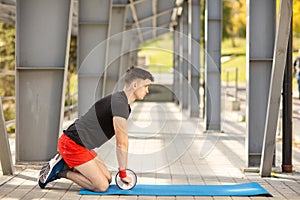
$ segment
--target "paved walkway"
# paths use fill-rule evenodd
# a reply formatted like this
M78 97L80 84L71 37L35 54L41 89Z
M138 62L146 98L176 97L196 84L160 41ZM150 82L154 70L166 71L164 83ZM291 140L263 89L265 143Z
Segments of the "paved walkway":
M42 190L37 186L36 181L39 166L17 170L16 175L12 177L0 175L0 199L99 199L103 200L108 199L222 199L300 199L300 148L294 148L293 153L293 163L295 171L293 174L275 173L273 177L269 178L261 178L257 172L243 172L245 165L245 122L238 122L239 116L237 112L225 112L226 117L222 123L222 133L203 133L203 121L198 119L191 119L187 117L185 113L180 111L176 105L172 103L136 103L133 107L133 111L130 120L129 128L130 132L129 167L137 172L138 178L138 184L225 184L242 183L252 181L258 182L274 196L272 197L162 197L116 196L84 196L78 195L80 187L65 179L61 179L52 183L48 184L47 188ZM110 150L115 146L113 140L98 150L100 157L107 163L109 168L113 171L113 177L116 172L116 162L114 150ZM276 162L280 167L281 148L281 144L278 140Z

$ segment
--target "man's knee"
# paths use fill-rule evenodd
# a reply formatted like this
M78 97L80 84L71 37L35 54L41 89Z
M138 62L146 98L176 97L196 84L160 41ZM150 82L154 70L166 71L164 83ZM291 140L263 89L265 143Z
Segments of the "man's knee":
M94 191L97 192L104 192L108 189L109 185L108 181L103 181L103 182L96 184L95 187Z

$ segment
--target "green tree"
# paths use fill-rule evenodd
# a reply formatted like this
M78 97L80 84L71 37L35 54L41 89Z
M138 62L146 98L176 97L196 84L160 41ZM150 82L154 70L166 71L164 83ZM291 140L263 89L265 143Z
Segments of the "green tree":
M295 50L300 49L300 41L299 43L300 35L300 1L298 1L294 0L293 3L293 47Z
M15 25L13 24L4 23L0 23L0 70L9 70L13 71L15 68ZM6 75L0 74L0 97L15 96L15 76L13 75ZM15 105L14 100L5 100L7 101L3 101L3 105L4 115L6 120L13 120L15 117ZM14 127L9 127L11 128L7 131L9 132L14 132Z
M14 55L15 57L15 25L13 24L4 23L0 23L0 67L1 69L10 70L14 70L15 62Z
M236 45L235 39L238 37L245 37L246 35L246 0L224 0L223 3L223 38L231 38L233 48L237 46Z

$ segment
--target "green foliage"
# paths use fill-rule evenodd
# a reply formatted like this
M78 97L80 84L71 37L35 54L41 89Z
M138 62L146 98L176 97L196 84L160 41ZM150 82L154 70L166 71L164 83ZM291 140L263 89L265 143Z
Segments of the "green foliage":
M294 0L293 3L293 24L294 36L299 37L300 37L300 1L298 1Z
M14 70L15 64L15 27L13 24L1 23L0 24L0 69L3 70ZM1 97L6 96L13 96L15 95L14 88L14 83L15 81L14 76L9 75L9 76L0 75L0 85L6 87L1 87L0 92Z
M245 37L246 35L246 0L224 0L223 3L223 38L231 38L232 46L235 46L235 39L241 37Z
M78 73L77 72L77 36L71 36L70 46L69 57L69 73L74 74Z
M4 23L0 23L0 67L1 69L10 70L14 70L15 62L15 25L13 24Z
M68 78L66 91L65 106L69 106L72 105L77 104L78 100L77 91L78 93L77 86L77 82L78 84L77 78L77 74L68 72ZM68 95L70 95L70 98L68 98ZM70 99L70 103L69 101Z
M9 70L13 71L15 68L15 25L13 24L4 23L0 23L0 70ZM0 74L0 97L9 96L15 96L15 77L12 75L6 75ZM15 119L15 104L14 100L6 100L8 101L3 100L3 106L4 116L6 121ZM14 128L13 126L8 129L8 133L13 132L14 132L15 126Z
M296 0L294 0L293 3L293 48L296 52L299 48L300 50L300 1Z
M77 94L77 81L78 83L77 76L77 36L72 36L71 39L70 43L69 60L69 64L67 86L66 91L65 106L73 105L77 103L78 99L77 100L77 95L73 95L76 94ZM68 95L70 95L70 102L68 102Z

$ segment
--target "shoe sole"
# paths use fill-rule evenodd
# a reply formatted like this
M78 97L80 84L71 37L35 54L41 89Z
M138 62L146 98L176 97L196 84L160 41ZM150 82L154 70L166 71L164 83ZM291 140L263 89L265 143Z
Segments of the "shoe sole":
M38 178L38 182L40 182L44 184L47 180L51 174L53 170L53 169L57 164L58 163L62 160L62 156L61 158L60 154L56 154L58 155L55 155L55 157L51 159L47 165L43 166L41 170Z

